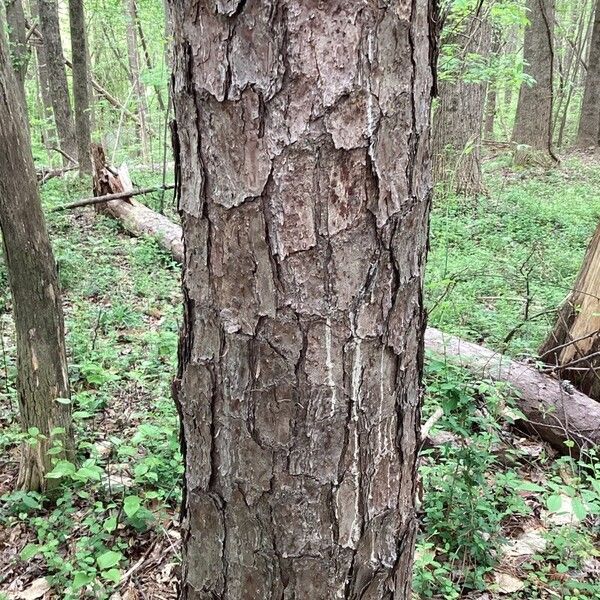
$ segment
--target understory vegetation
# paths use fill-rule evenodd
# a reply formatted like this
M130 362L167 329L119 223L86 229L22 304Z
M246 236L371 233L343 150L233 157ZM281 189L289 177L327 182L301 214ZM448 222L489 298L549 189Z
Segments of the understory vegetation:
M2 464L0 523L0 588L26 580L45 590L28 598L41 597L49 585L60 598L135 598L132 583L149 598L175 598L180 552L178 516L183 468L178 442L178 418L170 393L176 367L178 329L181 321L180 268L152 239L137 239L124 234L117 223L89 209L51 213L51 208L88 194L89 181L69 177L51 180L42 189L64 296L78 463L58 459L49 477L59 482L47 498L35 492L11 492L18 468L18 446L23 439L35 445L40 431L19 432L15 392L16 361L4 264L0 270L0 352L0 448ZM567 446L562 457L545 444L521 433L514 425L520 419L509 389L472 376L437 356L427 355L424 421L442 408L431 437L444 440L424 447L420 455L419 534L414 573L415 598L600 598L600 458L593 453L577 459ZM432 218L426 293L431 325L514 355L533 355L553 322L554 311L574 281L588 241L600 216L600 167L582 155L570 158L558 169L522 172L514 168L502 153L486 162L486 194L474 201L454 196L436 197ZM131 169L136 185L160 183L160 176ZM158 194L144 198L155 209L161 201ZM172 211L169 191L164 199Z

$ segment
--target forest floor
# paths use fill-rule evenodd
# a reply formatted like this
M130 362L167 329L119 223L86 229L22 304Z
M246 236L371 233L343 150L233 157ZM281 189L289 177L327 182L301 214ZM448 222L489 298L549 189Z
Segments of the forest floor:
M130 238L116 223L88 209L47 214L64 294L79 464L57 463L53 474L63 482L58 496L52 503L34 493L12 492L17 471L19 442L29 437L18 432L15 398L15 352L4 264L0 269L0 599L72 598L175 599L180 556L178 512L182 466L178 448L178 425L170 387L176 369L177 333L181 318L180 267L151 240ZM584 461L559 455L540 441L522 435L511 425L518 416L508 389L474 378L438 357L427 356L425 419L440 407L445 411L434 430L449 442L423 451L420 460L421 491L419 505L421 528L415 563L415 598L492 600L498 598L600 598L600 460L593 455ZM436 199L431 226L432 241L427 274L427 299L432 325L515 355L533 354L552 324L554 310L567 293L577 273L588 241L600 218L600 164L583 156L572 156L558 168L547 172L515 171L506 156L499 156L486 164L489 194L474 201L450 196ZM54 179L42 187L46 209L89 195L89 186L74 178ZM135 184L159 183L160 177L132 169ZM147 196L144 201L156 209L158 196Z

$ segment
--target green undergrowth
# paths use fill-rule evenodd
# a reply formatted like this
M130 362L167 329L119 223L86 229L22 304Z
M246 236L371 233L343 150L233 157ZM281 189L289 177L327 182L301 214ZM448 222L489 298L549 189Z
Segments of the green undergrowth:
M49 576L60 598L75 598L85 594L99 598L108 597L126 570L138 559L150 537L164 534L173 525L181 495L180 483L183 470L179 451L177 415L171 397L171 381L176 368L177 343L180 318L179 266L150 239L135 239L123 234L117 223L88 209L77 212L47 212L64 299L73 411L77 443L76 462L58 461L49 476L60 481L59 496L52 502L36 493L8 492L3 497L0 519L6 531L21 524L25 531L17 560L16 570L34 566ZM70 179L50 181L44 188L44 204L47 210L89 193L89 184ZM0 435L2 450L15 456L15 447L21 438L13 410L11 419ZM14 392L14 346L7 349L8 393ZM2 298L6 311L10 305L8 297ZM0 399L4 405L8 400L6 392ZM139 178L145 186L148 179L142 174Z
M11 531L20 531L14 551L2 554L12 566L0 576L1 591L17 576L29 581L45 575L58 598L109 598L119 587L122 577L155 540L165 540L176 527L182 469L178 445L178 417L171 398L171 381L176 368L177 334L181 318L180 269L151 239L134 239L124 234L117 223L88 209L71 212L53 212L49 209L89 194L90 182L70 178L52 180L42 188L64 296L73 408L77 439L77 462L57 461L51 476L59 481L59 493L52 501L36 493L11 492L10 484L1 490L0 539L6 549ZM444 412L433 431L451 435L452 442L424 450L420 459L421 491L419 509L420 529L415 566L415 592L419 598L460 598L475 590L497 590L496 574L503 564L503 547L534 523L546 542L543 551L510 568L523 587L506 598L543 598L548 590L565 598L599 598L600 588L586 575L597 556L599 488L596 460L559 459L543 446L533 458L508 428L517 416L508 390L480 380L436 357L427 356L425 419L440 407ZM432 222L432 246L427 277L427 297L433 326L499 347L512 329L523 322L526 297L530 317L556 306L571 285L600 211L600 170L573 162L554 172L533 175L508 171L500 158L489 168L489 196L473 201L455 198L436 199ZM0 366L0 448L9 472L15 473L19 434L14 396L15 358L10 319L10 301L6 285L0 285L0 316L2 347ZM525 321L511 338L510 352L534 352L553 318L549 315ZM560 514L563 505L557 499L568 498L575 522L560 526L541 522L541 514ZM132 169L132 179L140 187L161 183L162 176ZM165 561L179 562L179 546L165 542ZM153 209L161 206L159 193L143 198ZM174 216L171 191L165 194L165 212ZM6 271L0 262L0 284L6 283ZM36 431L24 435L35 444Z
M566 160L560 168L542 172L509 170L509 157L501 157L486 164L488 196L473 199L453 196L437 197L434 202L431 224L431 250L428 257L426 290L431 325L514 354L534 354L552 325L556 308L569 292L580 267L585 249L600 219L600 166L575 158Z

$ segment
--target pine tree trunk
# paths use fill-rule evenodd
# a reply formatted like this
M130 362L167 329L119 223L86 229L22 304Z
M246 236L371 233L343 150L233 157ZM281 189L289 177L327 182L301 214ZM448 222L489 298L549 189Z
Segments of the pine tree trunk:
M18 392L21 422L24 432L36 428L43 437L34 445L23 443L18 485L19 489L38 490L46 488L50 480L45 479L45 474L52 467L48 449L57 443L62 443L63 451L54 456L60 458L70 456L72 449L72 436L69 404L60 403L57 398L69 399L69 391L62 309L56 269L42 211L24 111L21 105L0 21L0 148L0 223L12 297L17 346Z
M134 95L136 101L139 120L139 134L143 159L147 161L149 154L149 143L147 129L147 107L145 94L145 90L140 78L140 70L138 48L138 43L136 31L136 13L134 0L127 0L127 7L129 18L129 24L127 30L127 39L129 63Z
M75 129L77 141L77 152L79 159L79 173L91 174L92 167L90 155L91 133L89 97L89 75L87 41L83 0L69 0L69 13L73 71L73 87L75 122Z
M21 0L5 0L6 18L8 28L9 44L10 53L23 106L26 107L27 103L25 89L25 80L30 54L26 39L26 24L25 17Z
M551 133L552 129L553 97L553 58L554 0L528 0L529 15L528 13L529 25L525 31L523 56L525 64L524 71L536 81L533 85L523 83L520 89L512 141L518 144L530 146L541 160L550 162L553 158Z
M591 39L584 93L577 138L577 146L582 147L594 147L600 145L600 2L596 2L595 13Z
M439 82L439 102L433 121L433 169L435 182L444 184L457 193L472 196L477 196L485 191L481 169L481 145L485 97L485 84L481 82L473 82L465 78L464 73L459 72L450 80ZM467 54L481 54L486 53L491 41L491 28L476 15L467 20L467 25L456 42L459 46L458 52L464 61Z
M46 65L47 69L50 95L55 123L61 149L72 157L77 158L77 146L66 74L59 24L57 0L38 0L38 7L41 31L45 48Z
M175 387L181 413L185 464L183 599L408 599L416 525L414 510L424 328L422 285L430 194L428 132L432 78L432 37L428 4L353 0L254 2L181 0L170 4L175 44L174 103L176 112L181 214L186 251L184 270L185 319L180 348L180 371Z
M600 225L599 225L588 247L582 267L572 292L559 311L556 323L552 331L540 349L540 357L544 362L562 367L558 372L561 377L570 381L583 393L600 401Z

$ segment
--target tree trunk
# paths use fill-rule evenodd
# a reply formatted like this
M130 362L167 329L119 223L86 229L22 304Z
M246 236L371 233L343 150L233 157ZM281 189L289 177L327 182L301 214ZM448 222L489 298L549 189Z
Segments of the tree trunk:
M183 278L185 310L176 393L181 414L186 474L183 507L184 562L182 572L182 599L409 599L413 546L417 526L414 511L424 325L422 282L431 191L428 140L433 48L431 25L436 19L425 2L343 0L258 2L181 0L170 4L175 43L174 92L180 184L180 207L186 251Z
M69 0L69 11L73 72L73 88L76 136L77 140L77 153L80 173L91 174L92 167L90 155L91 133L89 95L89 74L87 41L83 0Z
M540 349L540 358L545 362L563 367L558 371L562 378L570 380L581 392L600 401L600 225L599 225L588 247L581 270L570 295L559 311L556 323L552 331Z
M70 156L77 157L77 146L66 74L59 24L57 0L38 0L38 6L41 31L45 48L46 61L50 94L56 128L60 144L60 148Z
M134 0L133 3L133 7L136 25L147 69L152 71L153 66L149 50L146 42L146 38L143 29L141 20L138 14L137 7ZM154 89L160 111L164 112L166 108L162 96L159 84L154 84Z
M46 53L44 44L39 41L32 44L35 51L35 55L37 71L37 78L42 108L42 112L41 116L44 120L44 124L41 135L44 146L48 148L54 145L56 134L52 126L53 117L52 112L52 105L48 77ZM39 21L38 0L30 0L31 21L35 23Z
M50 480L45 479L45 474L51 467L51 458L47 451L55 444L62 444L62 451L55 455L59 458L71 456L72 442L70 406L56 400L69 398L69 388L61 300L56 268L42 212L25 115L19 97L4 39L3 27L0 21L0 145L0 223L12 297L17 346L18 392L22 429L34 438L35 427L41 436L36 444L23 443L18 485L20 489L37 490L46 488Z
M498 86L498 80L494 77L487 85L487 91L484 126L484 139L494 140L494 129L496 113ZM499 31L491 30L491 54L492 60L497 58L501 50L501 37Z
M136 30L136 13L134 0L127 0L127 6L129 17L129 25L127 28L127 40L129 61L134 95L136 101L139 120L139 133L143 160L147 161L149 154L149 142L147 132L147 107L146 103L145 90L140 78L140 72L138 48L138 44Z
M518 144L530 146L537 157L545 162L551 162L554 158L552 147L553 80L553 64L554 60L553 43L554 19L554 0L528 0L529 16L529 25L525 31L523 56L525 64L524 71L536 81L531 85L523 83L520 89L512 141Z
M433 127L433 170L435 183L445 183L455 193L476 196L485 191L481 169L481 144L485 95L485 83L469 81L462 71L455 74L452 79L439 82L439 104L434 116ZM472 16L456 41L459 46L458 52L464 62L469 54L481 54L487 52L490 42L491 28L478 16Z
M9 43L9 47L21 99L23 106L27 106L25 87L25 80L29 59L29 48L26 39L26 24L25 17L21 0L5 0L6 18L8 29Z
M595 13L589 55L584 94L577 137L577 146L582 147L594 147L600 145L600 2L596 2Z

